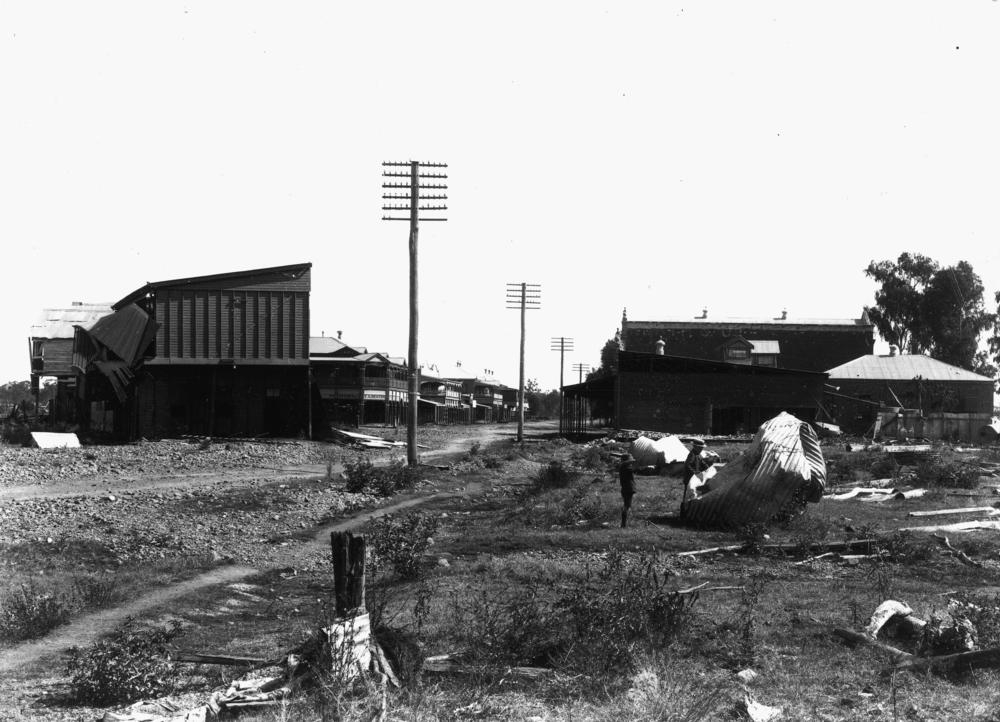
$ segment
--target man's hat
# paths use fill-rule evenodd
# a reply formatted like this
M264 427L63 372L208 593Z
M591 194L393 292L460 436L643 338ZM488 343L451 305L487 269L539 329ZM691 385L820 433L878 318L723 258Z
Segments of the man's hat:
M635 460L633 456L629 453L627 453L623 456L622 461L623 463L627 463L634 462Z
M695 447L704 447L706 442L702 439L698 438L694 438L693 440L692 438L692 445Z

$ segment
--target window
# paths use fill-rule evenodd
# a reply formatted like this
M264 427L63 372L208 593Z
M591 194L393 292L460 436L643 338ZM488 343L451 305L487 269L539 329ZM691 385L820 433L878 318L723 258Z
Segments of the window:
M739 346L731 346L725 349L725 358L729 361L746 361L749 357L749 351L747 348Z
M754 364L759 366L772 367L777 367L777 357L772 354L760 354L758 355L754 355Z

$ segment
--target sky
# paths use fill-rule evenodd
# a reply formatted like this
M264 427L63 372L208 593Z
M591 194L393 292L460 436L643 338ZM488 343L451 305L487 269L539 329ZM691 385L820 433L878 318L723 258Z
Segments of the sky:
M559 385L559 353L550 350L553 336L574 339L564 364L566 383L576 381L573 364L600 365L600 349L619 327L623 307L633 321L709 313L711 317L857 318L873 301L874 283L862 273L869 262L917 251L947 265L966 259L981 277L989 300L1000 287L1000 103L996 103L1000 3L993 0L874 2L391 2L4 2L0 6L0 233L4 273L0 291L0 382L29 378L28 332L42 308L119 299L147 282L311 261L311 332L405 357L408 331L408 224L381 221L382 160L413 160L448 163L448 222L422 224L419 237L420 363L491 370L507 385L518 385L520 318L505 306L506 283L539 283L542 305L527 314L525 375L548 390Z

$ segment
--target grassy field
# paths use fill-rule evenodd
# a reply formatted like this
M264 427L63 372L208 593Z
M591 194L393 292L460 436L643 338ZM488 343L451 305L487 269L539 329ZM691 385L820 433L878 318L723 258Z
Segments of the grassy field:
M612 458L603 449L552 441L518 446L509 441L474 449L448 471L434 471L426 482L433 488L477 487L483 492L434 500L416 512L427 522L418 536L375 522L368 529L370 544L380 537L412 549L419 563L402 574L389 558L372 557L367 600L379 634L406 684L385 694L362 683L348 690L331 685L279 708L242 715L250 722L290 719L370 719L384 704L387 720L693 720L738 719L747 694L791 720L1000 720L1000 679L995 671L976 671L956 676L889 672L890 659L877 649L849 647L832 635L833 628L861 629L877 605L888 598L907 602L922 619L945 610L951 598L976 599L990 609L999 605L1000 538L994 530L951 535L951 542L980 567L961 562L929 534L897 531L925 521L907 516L913 510L993 505L995 497L985 478L975 489L935 485L923 498L879 502L824 500L783 524L729 531L690 529L675 522L681 491L679 479L639 475L630 527L619 529L620 497ZM159 616L181 620L185 630L176 643L182 649L272 658L293 647L329 617L333 570L305 563L206 591ZM831 444L824 447L833 485L863 482L888 470L903 483L910 468L893 468L879 452L850 452ZM194 694L239 673L234 669L185 664L186 674L176 690ZM860 559L816 558L830 542L878 537L882 554ZM461 675L418 675L419 661L435 654L458 654L475 672ZM680 552L747 543L795 545L786 553L722 553L683 557ZM997 615L979 615L981 643L1000 644ZM519 665L551 668L542 679L524 680L509 672ZM726 461L746 446L716 447ZM735 675L748 668L758 675L747 685Z

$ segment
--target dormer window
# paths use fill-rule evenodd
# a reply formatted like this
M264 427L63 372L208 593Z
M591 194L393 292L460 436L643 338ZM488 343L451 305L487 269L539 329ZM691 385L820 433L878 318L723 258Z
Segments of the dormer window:
M738 336L728 339L722 346L722 357L724 361L737 364L750 364L751 360L752 345L747 339Z
M747 348L739 346L731 346L726 349L726 360L735 362L740 361L746 361L749 357L750 354Z
M777 367L780 353L780 343L776 340L748 339L749 343L752 344L751 357L753 365L768 367Z

